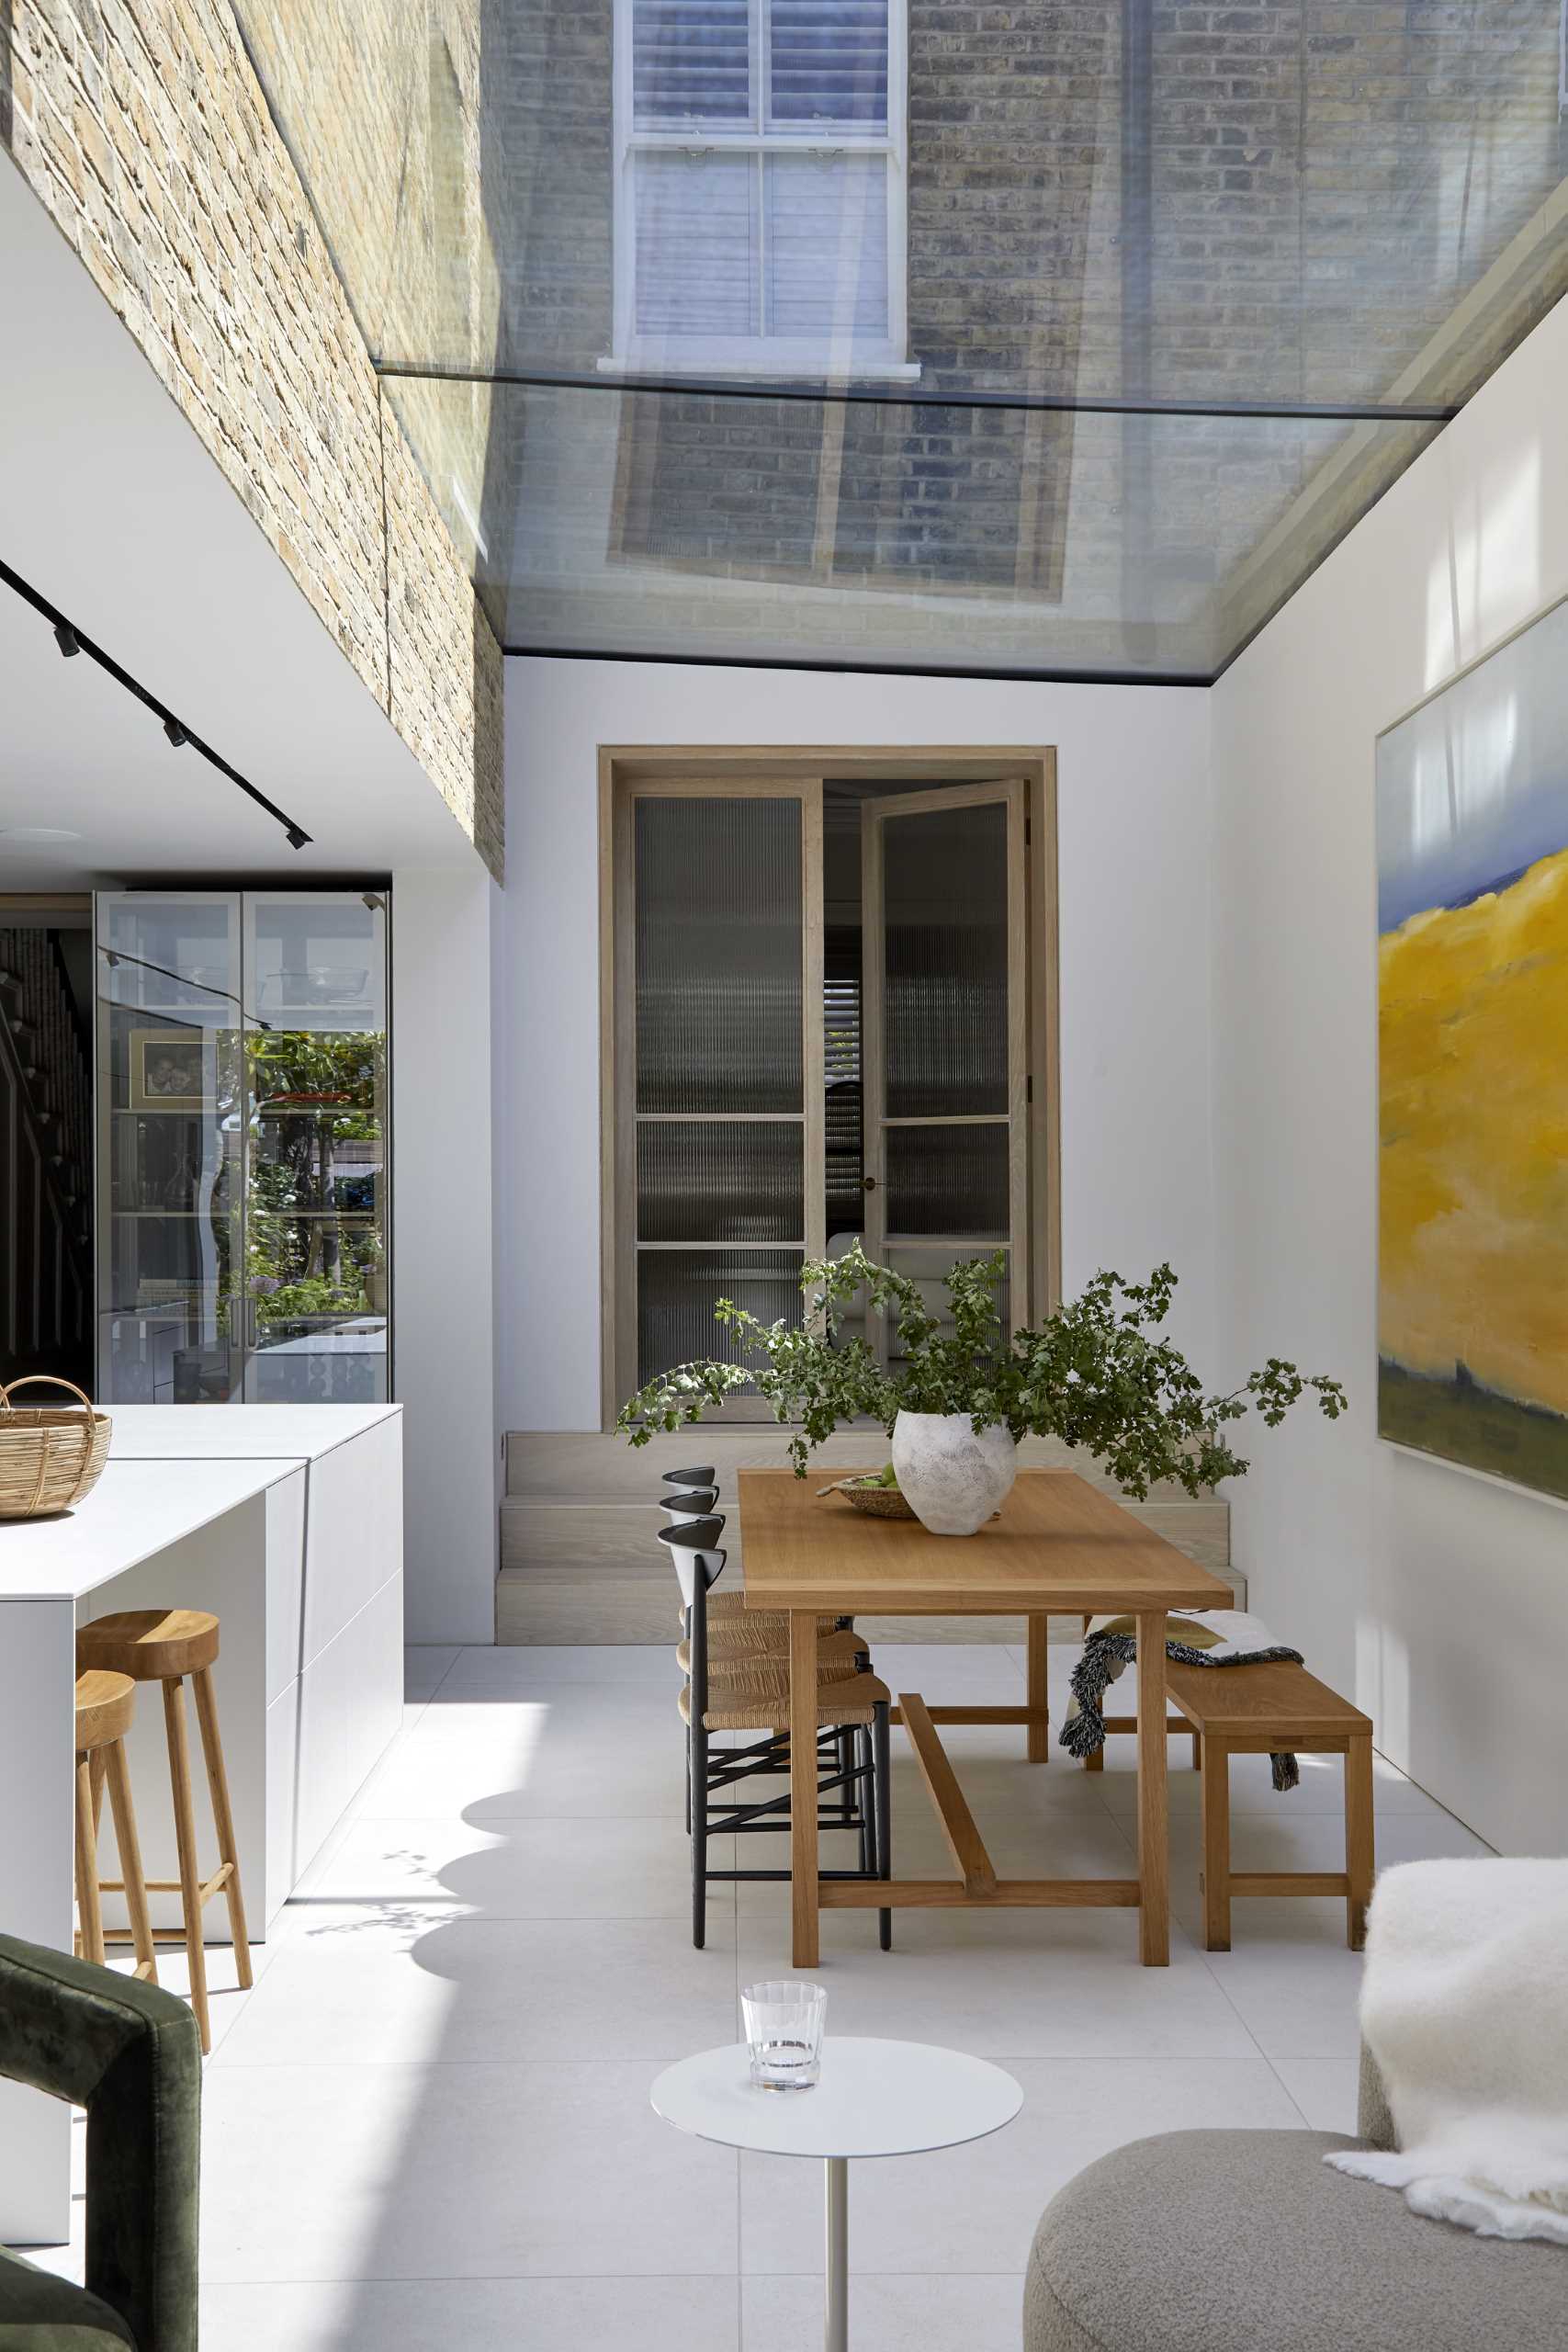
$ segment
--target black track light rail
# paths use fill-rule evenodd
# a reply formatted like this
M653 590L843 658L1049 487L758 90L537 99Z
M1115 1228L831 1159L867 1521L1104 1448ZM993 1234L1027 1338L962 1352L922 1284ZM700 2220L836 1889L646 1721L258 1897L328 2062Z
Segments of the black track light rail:
M62 657L85 653L159 718L173 747L190 746L283 828L289 845L297 851L310 844L311 836L154 696L103 649L83 632L1 559L0 580L51 624Z
M377 360L376 373L382 379L547 390L705 396L729 401L993 411L1003 413L1053 413L1130 417L1364 423L1409 425L1451 423L1460 413L1460 404L1427 402L1404 404L1350 400L1328 402L1033 394L999 390L929 389L913 385L671 376L627 371L476 368L399 360Z

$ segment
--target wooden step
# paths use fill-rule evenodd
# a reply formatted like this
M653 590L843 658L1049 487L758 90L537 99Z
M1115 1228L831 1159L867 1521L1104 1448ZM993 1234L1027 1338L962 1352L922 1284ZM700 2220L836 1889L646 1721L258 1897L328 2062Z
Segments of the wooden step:
M634 1450L619 1436L599 1432L510 1433L506 1441L507 1494L501 1507L501 1585L498 1590L498 1640L521 1643L638 1643L667 1638L671 1566L656 1538L661 1471L698 1460L714 1463L719 1488L716 1510L728 1519L722 1540L733 1574L743 1568L744 1548L737 1506L738 1472L744 1466L785 1464L789 1434L769 1424L704 1424ZM1229 1567L1229 1507L1213 1495L1194 1499L1168 1481L1145 1503L1127 1503L1130 1510L1190 1558L1237 1586L1237 1606L1245 1606L1245 1588ZM954 1619L878 1620L872 1634L884 1641L1022 1645L1023 1621ZM837 1432L813 1458L807 1477L819 1487L848 1469L886 1458L886 1439L874 1428ZM1070 1465L1109 1492L1114 1482L1057 1443L1028 1439L1020 1449L1021 1466ZM1070 1619L1053 1623L1053 1640L1072 1640L1077 1629Z

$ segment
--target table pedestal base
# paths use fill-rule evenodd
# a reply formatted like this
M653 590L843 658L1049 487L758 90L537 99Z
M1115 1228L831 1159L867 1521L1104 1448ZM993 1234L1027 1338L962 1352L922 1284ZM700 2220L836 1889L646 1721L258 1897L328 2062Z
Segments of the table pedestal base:
M825 2352L848 2352L848 2158L829 2156L825 2161L826 2257L826 2287L824 2336Z

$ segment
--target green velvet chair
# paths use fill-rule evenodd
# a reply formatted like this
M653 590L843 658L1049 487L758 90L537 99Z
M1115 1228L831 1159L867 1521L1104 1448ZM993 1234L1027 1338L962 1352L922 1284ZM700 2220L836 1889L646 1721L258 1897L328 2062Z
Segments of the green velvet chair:
M197 2341L197 2231L201 2061L197 2021L187 2007L168 1992L66 1954L0 1936L0 2075L87 2109L85 2288L79 2288L0 2249L0 2352L196 2352Z

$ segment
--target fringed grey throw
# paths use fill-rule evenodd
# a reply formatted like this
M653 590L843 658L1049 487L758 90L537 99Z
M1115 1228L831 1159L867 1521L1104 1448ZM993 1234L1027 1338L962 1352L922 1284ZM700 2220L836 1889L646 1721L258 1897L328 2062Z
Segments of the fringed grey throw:
M1076 1709L1068 1713L1059 1735L1059 1744L1077 1760L1084 1761L1100 1751L1105 1738L1103 1700L1106 1689L1136 1657L1136 1638L1132 1633L1107 1627L1090 1631L1069 1682ZM1269 1640L1248 1646L1213 1638L1228 1612L1207 1612L1201 1629L1209 1634L1209 1645L1199 1646L1175 1639L1166 1641L1167 1657L1179 1663L1213 1668L1274 1661L1304 1663L1302 1652ZM1299 1785L1299 1767L1294 1753L1283 1752L1270 1755L1273 1787L1281 1792Z

